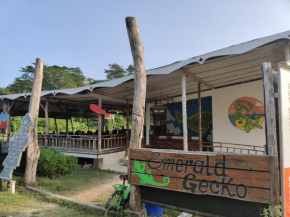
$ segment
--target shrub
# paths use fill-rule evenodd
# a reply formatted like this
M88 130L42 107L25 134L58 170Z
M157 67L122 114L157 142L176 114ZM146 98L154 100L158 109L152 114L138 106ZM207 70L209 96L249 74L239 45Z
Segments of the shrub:
M75 173L78 169L79 168L78 161L77 157L63 155L65 154L61 152L56 150L46 149L41 149L40 152L40 157L38 163L38 174L42 176L46 176L51 178L55 178L59 176L62 176L71 174Z

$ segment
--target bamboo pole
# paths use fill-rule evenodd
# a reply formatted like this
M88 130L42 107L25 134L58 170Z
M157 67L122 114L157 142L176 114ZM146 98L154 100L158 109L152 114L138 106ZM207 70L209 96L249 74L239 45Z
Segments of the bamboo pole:
M26 167L25 174L25 186L34 186L36 181L36 177L37 165L40 153L39 150L38 142L37 137L37 124L39 112L39 107L41 90L43 77L43 70L44 62L42 59L38 58L37 57L36 62L34 76L32 92L30 100L29 108L28 113L29 111L32 121L32 122L28 129L28 133L30 138L29 141L26 151L27 151Z
M102 138L102 115L99 114L98 117L98 150L99 154L101 152ZM102 96L103 95L99 94L98 105L100 108L102 105Z
M132 116L132 123L130 144L130 148L141 148L141 144L143 132L144 118L145 107L146 89L146 77L143 47L136 19L133 17L126 17L126 25L133 58L134 64L134 98ZM136 185L130 185L130 209L133 214L130 215L141 216L141 213L142 209L141 202L140 187Z
M186 105L187 101L186 96L186 74L183 70L182 75L182 108L183 126L183 149L184 151L188 151L188 137L187 120L187 109Z
M198 121L199 137L199 151L202 151L202 121L201 106L201 84L202 83L198 82Z

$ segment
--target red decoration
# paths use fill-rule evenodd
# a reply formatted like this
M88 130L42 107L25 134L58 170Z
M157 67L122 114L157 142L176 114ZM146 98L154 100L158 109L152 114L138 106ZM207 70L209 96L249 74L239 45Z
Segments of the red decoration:
M94 104L91 104L90 107L91 110L99 115L104 115L109 118L112 116L110 115L112 114L108 113L98 106Z

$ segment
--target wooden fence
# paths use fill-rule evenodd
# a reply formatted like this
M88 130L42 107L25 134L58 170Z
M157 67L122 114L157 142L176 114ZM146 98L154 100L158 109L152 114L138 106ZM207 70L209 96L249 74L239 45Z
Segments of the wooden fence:
M101 137L102 143L100 151L98 148L98 137L96 136L78 135L79 136L71 135L73 136L67 135L38 135L38 142L40 147L53 148L65 150L76 151L86 151L99 153L99 152L117 149L121 149L126 147L127 136L124 134L118 134L114 135L104 135Z

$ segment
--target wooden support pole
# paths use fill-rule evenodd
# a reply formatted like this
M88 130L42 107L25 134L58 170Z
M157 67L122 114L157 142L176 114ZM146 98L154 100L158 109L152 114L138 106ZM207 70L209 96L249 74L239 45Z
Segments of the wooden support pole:
M151 105L148 103L146 106L146 145L149 145L150 143L150 121L151 117L150 119L151 115L150 116L151 109Z
M271 204L276 205L280 205L280 199L279 176L279 171L278 154L277 139L276 122L275 99L274 93L273 76L272 72L271 63L262 63L263 78L265 106L266 122L266 142L268 149L268 153L271 158L270 166L271 182Z
M68 135L68 115L66 118L66 135Z
M89 125L89 121L87 116L86 114L87 127L87 131L89 131L90 130Z
M130 148L141 148L141 144L143 132L144 118L145 107L146 89L146 83L147 81L145 67L143 47L136 19L133 17L126 17L126 25L133 58L134 64L134 98L132 116L132 123L130 144ZM140 187L136 185L130 185L130 209L132 212L131 216L142 216L142 209L141 202Z
M129 124L130 120L129 109L129 102L130 101L126 100L126 147L127 153L128 155L129 143L129 139L130 141L129 135L130 137Z
M72 131L74 134L74 131L73 120L71 116L71 123Z
M285 61L290 61L290 43L288 40L285 45Z
M55 134L59 134L58 133L57 121L55 117L54 119L55 123L55 132L56 130Z
M45 111L46 126L46 134L49 134L49 98L46 98Z
M188 151L188 137L187 120L187 109L186 105L187 101L186 96L186 74L183 70L182 75L182 108L183 126L183 149L184 151Z
M27 155L26 164L25 176L25 180L24 182L26 186L34 186L36 181L36 177L37 165L40 153L39 150L38 142L37 137L37 126L39 111L39 107L41 90L43 77L43 70L44 62L42 59L38 58L37 57L36 62L34 76L32 92L30 100L29 109L28 111L31 117L32 121L32 122L28 129L28 133L30 138L29 141L26 151Z
M203 143L202 138L202 120L201 105L201 84L202 83L198 82L198 121L199 137L199 151L202 151L202 141Z
M8 101L8 106L6 111L8 116L7 123L7 141L11 140L10 139L11 129L11 116L10 111L12 106L10 101Z
M101 152L102 138L102 115L99 114L98 117L98 150L99 154ZM99 94L98 105L100 107L102 107L102 96L103 95Z

